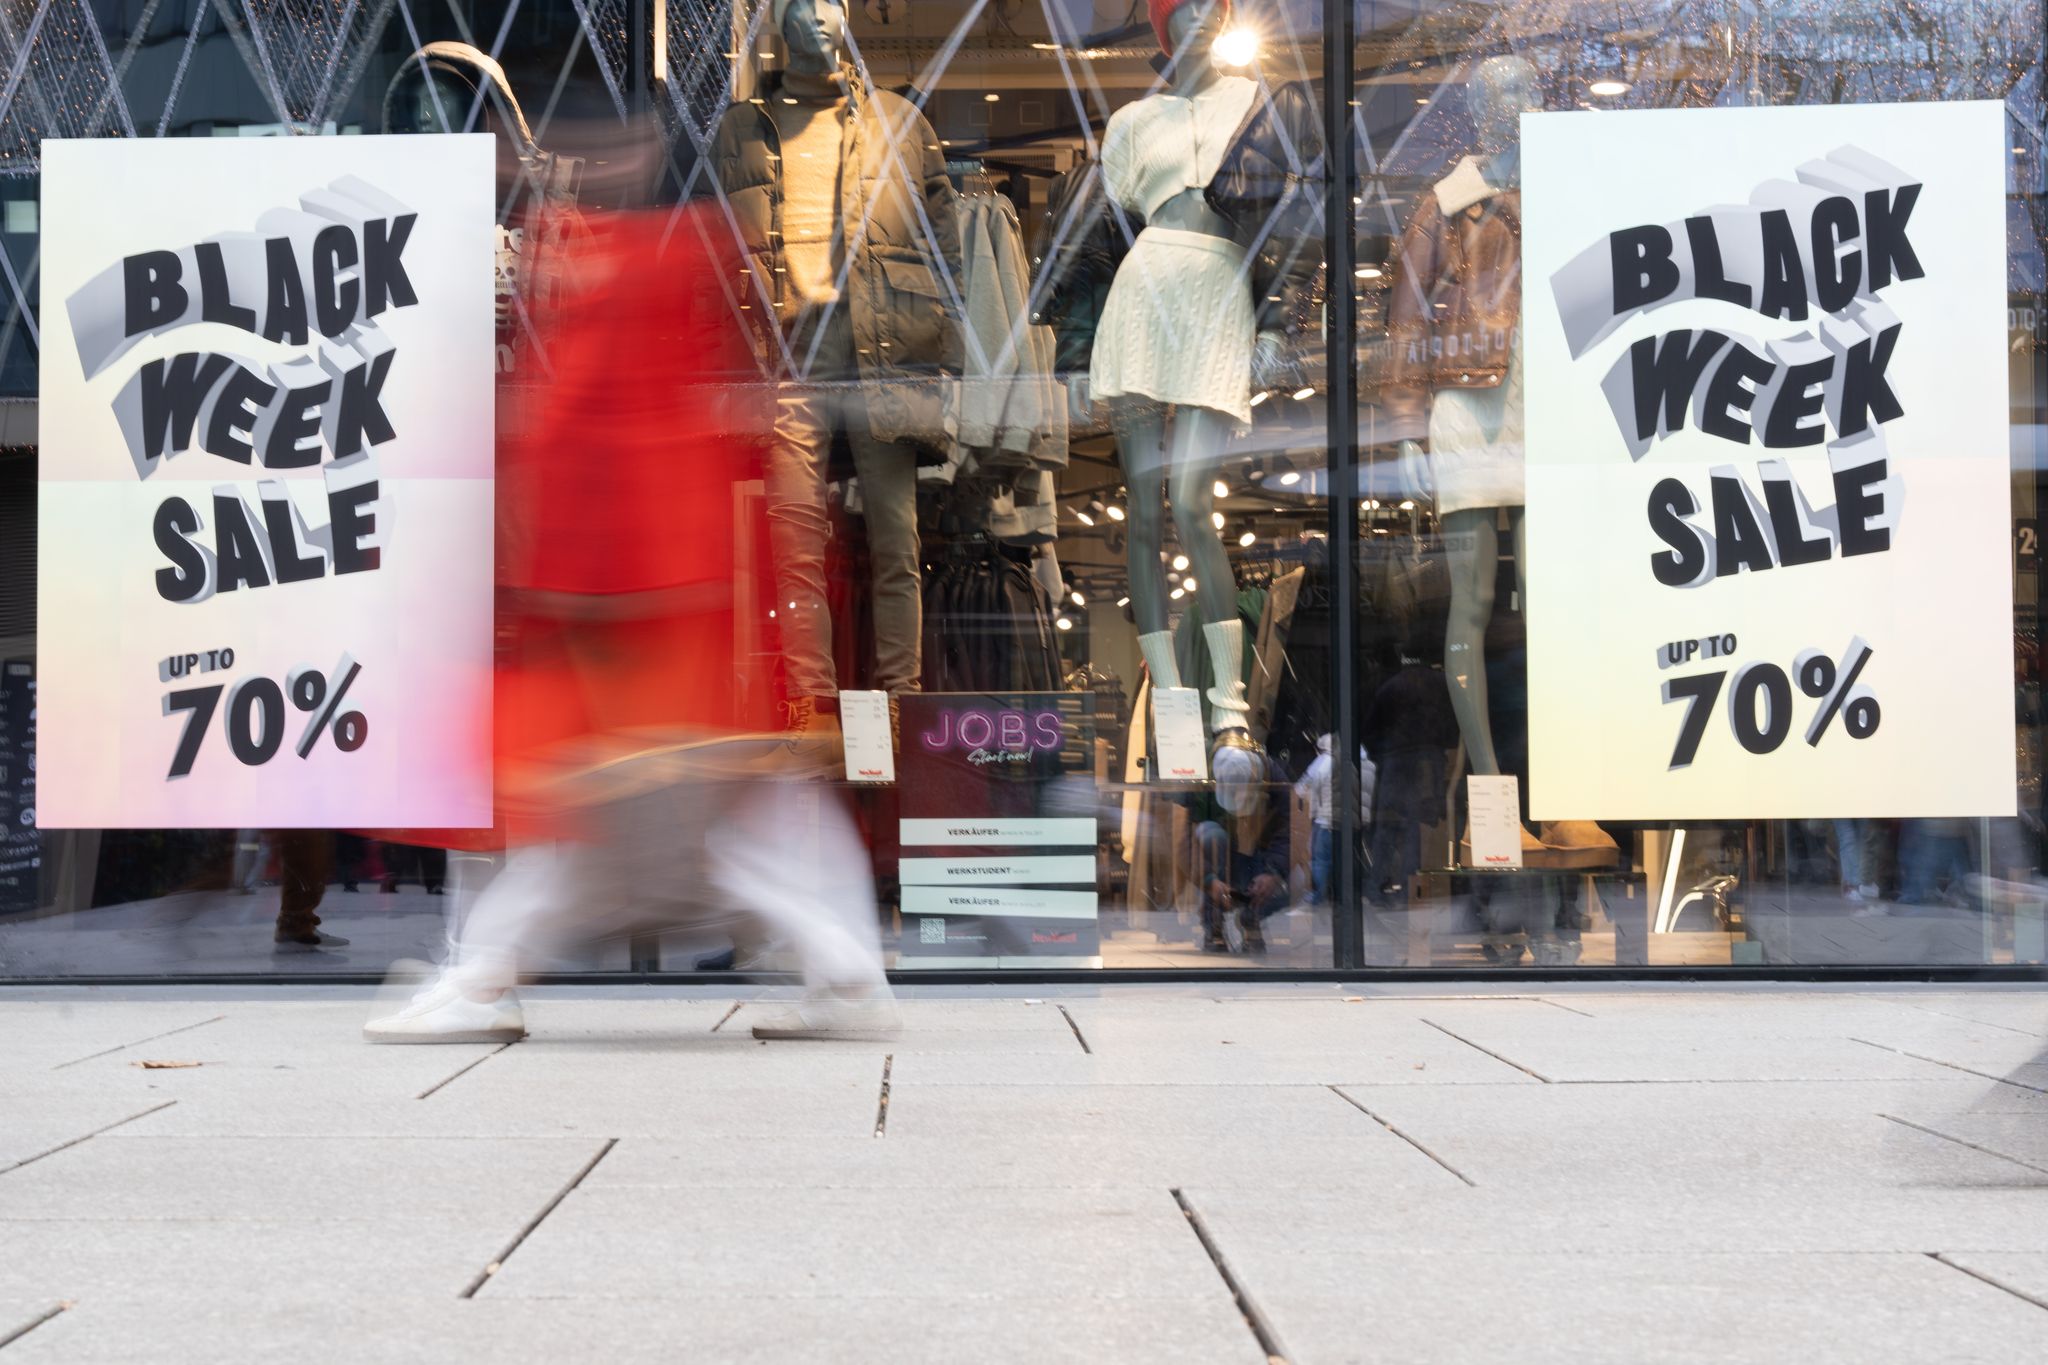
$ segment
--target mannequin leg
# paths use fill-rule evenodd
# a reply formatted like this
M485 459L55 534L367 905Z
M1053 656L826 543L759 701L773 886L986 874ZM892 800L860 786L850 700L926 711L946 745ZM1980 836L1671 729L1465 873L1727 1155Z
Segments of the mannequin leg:
M846 418L854 464L861 481L872 581L876 669L873 686L892 695L921 690L922 617L920 547L917 524L915 456L908 447L874 440L867 432L864 412L848 412Z
M1204 409L1184 408L1176 413L1170 437L1170 461L1173 509L1179 544L1189 558L1205 620L1204 633L1211 652L1215 683L1209 694L1211 732L1245 729L1249 710L1243 685L1244 629L1237 612L1235 582L1227 555L1213 521L1213 456L1227 438L1227 418Z
M824 578L825 547L828 527L825 505L825 469L833 427L825 395L811 386L789 383L778 393L765 472L765 500L777 595L775 604L792 697L832 695L837 688L832 649L832 628Z
M1165 497L1163 416L1155 410L1141 409L1116 414L1113 423L1127 487L1127 566L1133 616L1141 636L1167 630L1167 595L1160 557L1164 547Z
M1451 590L1444 668L1472 774L1497 775L1500 770L1490 726L1484 638L1493 609L1499 549L1495 509L1463 509L1445 515L1444 526Z
M1527 613L1527 576L1526 569L1528 561L1526 534L1525 507L1511 507L1508 512L1513 548L1517 593L1516 610Z

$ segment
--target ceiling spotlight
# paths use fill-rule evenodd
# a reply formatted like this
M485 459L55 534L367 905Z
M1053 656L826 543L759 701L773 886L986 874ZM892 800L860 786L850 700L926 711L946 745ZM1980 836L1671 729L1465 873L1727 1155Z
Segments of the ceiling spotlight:
M1252 396L1250 402L1250 406L1255 407L1266 401L1270 394L1264 390Z
M1184 572L1190 568L1190 558L1184 554L1177 554L1172 558L1171 565L1176 572Z
M1630 83L1613 79L1603 79L1591 83L1588 88L1589 93L1597 97L1617 97L1628 93L1631 88Z
M1225 517L1223 513L1219 511L1211 514L1212 524L1216 530L1221 531L1225 523Z
M1301 476L1298 471L1290 470L1281 475L1279 480L1283 485L1292 486L1300 481Z
M1181 587L1174 587L1169 594L1170 600L1181 600L1186 594L1186 590Z
M1128 606L1130 599L1128 595L1117 598L1116 605L1120 607Z
M1085 509L1076 506L1073 510L1073 514L1083 525L1090 526L1095 525L1094 517Z
M1073 622L1064 615L1057 617L1055 622L1056 628L1062 631L1070 631L1073 627Z
M1427 97L1417 97L1415 101L1417 105L1426 106L1429 102Z
M985 102L994 103L1000 101L1000 95L992 91L984 94L984 98Z
M1381 268L1369 265L1365 265L1357 268L1354 273L1356 278L1366 280L1382 278L1383 272Z
M1197 581L1191 577L1187 577L1181 582L1181 587L1188 592L1193 592L1197 590L1198 586Z
M1126 515L1124 510L1121 506L1112 504L1106 507L1106 514L1110 520L1118 522L1124 521Z
M1070 599L1075 607L1085 607L1086 603L1086 599L1082 593L1077 590L1070 593Z
M1215 39L1210 50L1218 63L1228 67L1243 67L1249 65L1259 53L1259 37L1255 29L1240 25L1227 31Z
M1265 476L1264 467L1254 466L1247 469L1245 477L1248 482L1256 484L1262 482Z
M1313 396L1316 391L1313 385L1301 387L1290 396L1296 401L1303 401Z
M1225 481L1219 478L1213 482L1212 487L1213 495L1219 498L1227 497L1230 491L1229 486Z
M1238 537L1238 544L1242 547L1249 547L1255 544L1257 540L1256 533L1250 530L1247 530Z
M1417 504L1411 499L1401 501L1398 505L1399 510L1408 511L1414 511Z

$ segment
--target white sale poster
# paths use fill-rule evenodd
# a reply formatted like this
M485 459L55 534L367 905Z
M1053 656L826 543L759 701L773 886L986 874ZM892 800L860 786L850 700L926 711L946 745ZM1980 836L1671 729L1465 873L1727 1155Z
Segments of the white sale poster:
M49 141L43 146L41 283L38 816L42 827L479 827L491 824L490 725L493 564L493 147L490 135Z
M1649 820L2010 815L2016 810L2005 232L2008 131L1997 102L1525 114L1523 148L1531 815L1539 819Z

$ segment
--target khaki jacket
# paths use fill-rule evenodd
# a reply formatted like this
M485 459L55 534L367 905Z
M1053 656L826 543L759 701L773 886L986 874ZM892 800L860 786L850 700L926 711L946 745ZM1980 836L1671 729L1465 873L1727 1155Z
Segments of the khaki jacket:
M1398 247L1389 307L1389 352L1382 401L1391 440L1427 439L1430 397L1443 388L1496 388L1505 377L1521 314L1521 230L1519 190L1503 190L1445 212L1442 197L1458 177L1457 172L1423 197Z
M842 122L840 210L850 264L840 306L847 309L872 433L878 439L944 448L946 395L960 369L960 253L954 196L939 140L915 106L891 92L869 89L855 76ZM783 270L780 136L764 102L728 106L711 143L712 168L730 206L745 253L745 265L734 292L753 325L765 372L780 379L786 366L769 320L786 327L799 309ZM764 90L763 101L780 99L779 85Z

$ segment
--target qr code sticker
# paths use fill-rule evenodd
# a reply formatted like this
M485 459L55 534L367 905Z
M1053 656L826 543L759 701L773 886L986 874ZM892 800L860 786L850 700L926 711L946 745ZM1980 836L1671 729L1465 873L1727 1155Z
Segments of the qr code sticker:
M939 917L921 917L919 924L920 944L942 944L946 942L946 921Z

